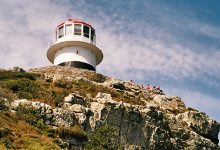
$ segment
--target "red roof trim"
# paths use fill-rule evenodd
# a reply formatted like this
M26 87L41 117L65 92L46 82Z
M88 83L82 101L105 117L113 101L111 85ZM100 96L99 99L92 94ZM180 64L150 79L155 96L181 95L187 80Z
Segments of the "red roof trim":
M64 22L63 22L56 27L58 28L63 25L64 25Z
M79 20L73 19L68 19L68 21L75 23L77 23L85 25L90 27L94 30L95 30L91 25ZM56 27L58 28L66 23L64 22L60 24Z
M93 28L91 25L81 21L74 21L72 22L77 23L84 24L85 25Z

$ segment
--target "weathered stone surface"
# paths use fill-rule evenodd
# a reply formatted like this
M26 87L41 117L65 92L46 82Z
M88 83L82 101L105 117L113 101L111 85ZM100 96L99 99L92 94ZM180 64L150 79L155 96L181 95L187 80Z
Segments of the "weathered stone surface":
M43 74L45 80L55 81L64 79L67 80L77 80L82 79L95 84L115 89L121 93L125 93L132 97L137 98L145 102L145 105L133 105L129 103L114 101L110 94L99 92L95 98L89 97L89 101L88 99L73 93L65 98L63 107L54 109L44 104L36 104L32 102L31 103L35 107L39 108L48 119L48 124L69 126L72 121L77 120L86 131L92 131L106 124L110 124L117 129L118 139L125 149L130 150L155 150L159 149L168 150L177 150L181 149L190 150L198 149L209 150L219 150L218 141L219 123L211 119L205 114L198 111L189 110L179 97L166 96L162 90L155 90L147 91L142 87L131 81L125 81L95 74L95 72L73 68L55 66L53 67L36 68L29 71L32 72ZM14 103L14 107L18 106L18 101ZM24 100L20 100L26 103L30 103ZM71 117L72 114L75 117Z
M74 93L73 93L68 96L64 98L64 107L67 107L73 104L77 104L85 106L87 102L85 98L81 96Z
M36 102L29 101L25 99L21 99L23 100L16 100L10 105L12 105L12 109L16 110L16 109L19 105L23 105L33 107L40 110L40 113L46 124L48 124L56 126L70 126L76 123L76 119L74 113L69 110L65 110L62 108L56 108L54 109L50 106L44 103Z
M96 97L97 102L102 104L113 103L115 102L112 100L111 94L108 94L99 92Z
M209 139L215 143L219 143L218 136L220 124L215 121L216 120L211 119L204 113L199 112L195 111L187 111L187 112L179 114L176 116L179 121L181 121L186 122L189 127L191 128L197 133Z
M29 101L26 99L22 99L20 100L16 100L11 103L12 108L15 108L19 106L19 105L30 104L31 104L31 101Z
M177 110L181 111L186 109L185 105L182 100L181 102L181 98L177 97L173 97L164 95L157 95L155 96L154 96L153 100L158 103L161 109L165 110L169 109L167 110Z
M45 79L49 77L53 81L59 80L62 79L70 80L77 79L77 80L82 79L86 79L93 82L102 83L106 81L104 80L108 80L109 77L107 77L103 75L96 73L96 72L85 69L81 69L64 66L46 66L48 67L34 68L29 70L28 72L33 73L38 73L44 75Z

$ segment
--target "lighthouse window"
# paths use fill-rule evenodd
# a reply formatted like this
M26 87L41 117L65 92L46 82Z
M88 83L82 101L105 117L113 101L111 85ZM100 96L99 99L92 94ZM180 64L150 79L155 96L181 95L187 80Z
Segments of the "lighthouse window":
M88 38L89 38L89 30L90 28L89 27L84 25L83 30L83 35Z
M72 24L67 24L65 27L66 31L66 35L72 34Z
M74 27L74 35L81 35L81 31L82 25L80 24L75 24Z
M94 39L95 33L94 29L91 28L91 38L92 42Z
M64 36L64 30L63 26L59 28L59 34L58 38L60 38Z

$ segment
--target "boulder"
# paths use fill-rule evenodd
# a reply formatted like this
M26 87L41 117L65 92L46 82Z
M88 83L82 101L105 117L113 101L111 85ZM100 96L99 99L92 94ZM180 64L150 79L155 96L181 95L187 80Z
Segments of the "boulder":
M64 98L64 103L75 104L77 104L85 106L87 101L86 100L85 98L77 94L73 93L72 94L68 94L70 95Z
M182 102L180 97L174 97L163 95L156 95L153 97L153 101L157 102L159 105L161 109L166 110L177 110L182 111L186 109L186 107L184 103Z
M189 127L193 129L193 131L194 131L200 135L209 139L215 143L217 144L219 142L218 137L219 130L220 126L220 124L214 120L208 117L205 113L194 111L189 111L179 114L176 116L177 120L181 122L182 121L186 122Z
M40 114L44 120L45 123L50 125L57 126L71 126L75 124L76 122L76 118L74 114L74 113L69 110L65 110L62 108L57 108L53 109L50 105L43 103L39 102L35 102L29 101L25 99L20 99L22 100L15 100L12 104L12 109L15 110L20 105L24 105L28 107L32 107L38 109Z
M98 103L104 104L109 103L115 103L112 99L111 94L110 94L99 92L96 97L95 99L96 99Z

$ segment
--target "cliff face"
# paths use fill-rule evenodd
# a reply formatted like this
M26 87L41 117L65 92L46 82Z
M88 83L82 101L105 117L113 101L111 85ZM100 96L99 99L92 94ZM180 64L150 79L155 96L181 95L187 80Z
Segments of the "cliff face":
M91 133L104 126L107 124L114 128L116 132L116 139L123 149L127 149L131 150L136 149L175 149L220 149L218 145L218 135L220 125L214 120L209 118L206 114L191 108L187 108L180 97L165 95L162 90L156 90L147 91L140 86L130 81L124 81L101 75L91 71L77 69L65 67L52 66L54 67L48 67L32 69L28 72L40 74L37 79L37 82L44 82L68 89L65 96L59 105L54 106L48 102L44 101L21 99L14 99L10 105L11 109L16 111L19 106L24 105L38 109L43 120L44 124L56 127L70 127L76 123L80 125L85 132ZM78 143L74 141L74 137L68 137L67 142L73 145Z

